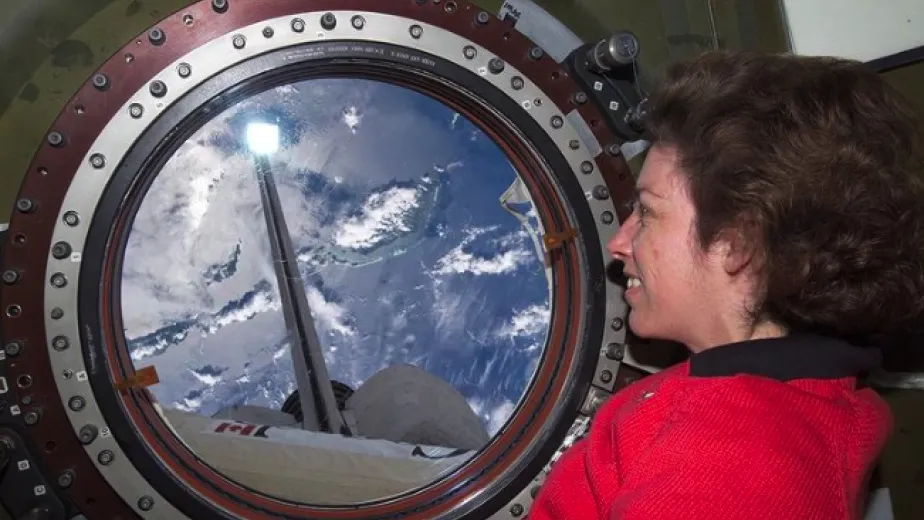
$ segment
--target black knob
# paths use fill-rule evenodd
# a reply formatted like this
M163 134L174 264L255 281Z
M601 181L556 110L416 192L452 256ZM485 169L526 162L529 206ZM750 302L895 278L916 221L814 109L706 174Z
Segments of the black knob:
M590 65L599 72L604 72L634 63L639 55L639 41L632 33L623 31L614 34L596 44L588 54L588 60Z

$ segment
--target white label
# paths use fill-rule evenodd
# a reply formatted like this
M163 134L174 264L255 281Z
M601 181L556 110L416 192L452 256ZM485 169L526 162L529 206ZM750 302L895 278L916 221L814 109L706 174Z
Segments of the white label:
M10 413L12 416L16 416L20 415L20 407L17 405L12 405L10 408Z
M73 252L70 257L70 261L74 263L79 263L82 259L82 254L79 252Z
M0 350L0 361L5 360L6 358L6 356L5 351Z
M46 490L45 486L41 485L39 485L34 487L34 492L35 496L41 496L45 495L46 491Z
M100 431L100 437L103 438L107 438L111 436L111 432L109 428L102 428Z
M87 381L88 377L87 372L85 371L81 371L77 373L77 381L78 381L82 382Z
M4 394L8 392L9 388L8 387L7 382L5 377L0 377L0 394Z
M25 471L31 468L30 463L28 460L22 460L17 462L17 464L19 471Z

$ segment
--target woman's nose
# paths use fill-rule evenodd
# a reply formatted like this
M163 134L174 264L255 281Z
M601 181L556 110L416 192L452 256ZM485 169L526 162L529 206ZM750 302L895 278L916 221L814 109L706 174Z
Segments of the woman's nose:
M634 213L619 226L619 228L616 233L608 243L608 250L615 259L624 261L630 257L632 253L632 239L637 223L637 215Z

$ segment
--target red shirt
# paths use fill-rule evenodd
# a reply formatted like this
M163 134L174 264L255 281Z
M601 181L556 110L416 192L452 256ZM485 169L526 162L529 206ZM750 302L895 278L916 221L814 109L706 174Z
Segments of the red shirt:
M888 405L871 389L858 388L856 375L876 364L880 352L818 337L750 341L711 349L665 371L646 378L617 393L598 411L588 436L569 449L553 467L529 514L529 520L563 519L650 520L811 520L858 519L863 518L868 480L893 426Z

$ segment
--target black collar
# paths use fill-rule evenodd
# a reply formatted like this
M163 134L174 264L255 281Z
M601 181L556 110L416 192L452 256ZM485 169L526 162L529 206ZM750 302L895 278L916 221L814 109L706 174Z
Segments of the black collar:
M783 381L798 379L834 379L864 375L881 363L882 355L879 349L870 347L859 347L843 341L823 336L800 334L777 338L751 340L719 346L692 355L690 359L690 376L702 377L729 376L742 373L763 376Z

